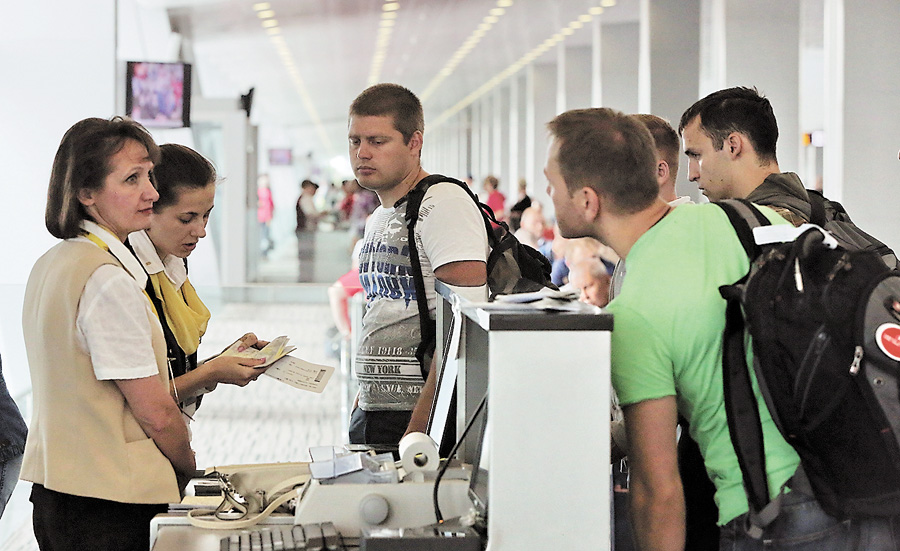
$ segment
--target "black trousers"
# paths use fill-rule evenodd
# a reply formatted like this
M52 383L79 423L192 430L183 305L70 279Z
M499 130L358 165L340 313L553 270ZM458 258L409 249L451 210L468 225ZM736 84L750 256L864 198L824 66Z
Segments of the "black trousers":
M34 534L41 551L149 551L150 521L155 515L167 512L168 504L131 504L66 494L47 489L34 483L30 499L34 507L33 518Z
M349 439L351 444L367 444L378 450L382 449L392 451L396 449L407 428L411 418L412 411L365 411L358 407L352 412L349 430Z

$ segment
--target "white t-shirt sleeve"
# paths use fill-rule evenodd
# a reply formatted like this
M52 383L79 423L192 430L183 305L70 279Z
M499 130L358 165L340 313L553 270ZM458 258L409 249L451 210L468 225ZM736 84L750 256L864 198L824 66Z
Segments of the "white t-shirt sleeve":
M102 265L87 280L79 305L76 323L79 346L90 356L97 380L137 379L157 375L158 369L152 345L151 321L148 315L149 303L136 282L120 267L113 265Z
M488 244L484 220L477 206L464 190L451 183L442 183L431 186L423 199L420 211L422 218L416 229L421 228L421 237L424 253L430 261L432 271L451 262L462 261L487 261Z

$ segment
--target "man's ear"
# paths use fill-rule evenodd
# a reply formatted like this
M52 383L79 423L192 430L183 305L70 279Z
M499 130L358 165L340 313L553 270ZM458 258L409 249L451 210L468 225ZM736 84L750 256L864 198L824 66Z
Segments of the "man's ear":
M745 143L746 138L741 134L737 132L732 132L726 139L724 143L724 148L731 158L734 159L741 155L746 144Z
M601 198L593 188L589 187L583 187L580 191L576 193L574 198L582 211L583 217L586 222L593 222L598 217L602 207L602 203Z
M657 168L657 178L660 183L668 181L670 172L668 163L664 160L660 159L658 163Z
M417 130L411 136L408 144L407 144L410 149L410 151L418 156L420 154L423 144L423 133Z

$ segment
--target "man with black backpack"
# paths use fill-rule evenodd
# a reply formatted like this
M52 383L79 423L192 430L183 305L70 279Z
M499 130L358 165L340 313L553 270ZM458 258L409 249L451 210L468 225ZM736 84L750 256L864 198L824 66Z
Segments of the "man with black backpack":
M359 260L360 278L367 300L355 367L360 389L350 423L350 442L389 449L396 446L407 430L424 430L433 397L436 370L432 368L433 344L422 343L421 317L433 317L436 300L433 281L439 279L472 300L486 300L486 264L488 241L482 215L466 191L451 183L441 183L428 188L417 211L414 243L407 238L406 203L411 191L429 175L421 167L420 155L423 143L424 119L421 103L412 92L397 84L378 84L367 89L354 100L349 111L349 152L352 166L359 185L376 193L381 203L367 223ZM421 271L424 283L420 290L413 271ZM417 300L421 294L427 297L427 308L423 308Z
M734 87L715 92L696 102L683 113L679 127L688 161L688 176L711 201L736 198L771 207L795 226L811 222L827 229L843 244L850 248L877 252L890 269L897 268L897 257L886 245L860 229L853 223L841 204L827 199L819 191L806 189L796 173L781 173L776 155L776 148L779 131L771 103L754 88Z
M631 506L633 531L640 550L683 550L685 545L685 509L674 435L679 412L689 421L691 436L698 442L708 474L715 483L723 549L847 549L848 525L827 515L812 496L793 490L785 496L781 514L759 541L744 534L749 508L737 455L731 441L724 406L722 361L726 303L717 290L747 274L749 259L725 212L716 205L684 205L673 209L660 198L655 175L656 157L653 138L642 124L634 118L608 109L585 109L563 113L550 122L551 141L545 173L563 237L595 236L628 262L628 275L618 296L606 307L616 317L612 338L611 377L625 414L631 472ZM799 456L780 434L761 395L755 401L759 414L770 495L776 496L798 468ZM773 224L787 225L773 210L762 207L762 214ZM662 273L667 281L679 281L677 294L659 281Z

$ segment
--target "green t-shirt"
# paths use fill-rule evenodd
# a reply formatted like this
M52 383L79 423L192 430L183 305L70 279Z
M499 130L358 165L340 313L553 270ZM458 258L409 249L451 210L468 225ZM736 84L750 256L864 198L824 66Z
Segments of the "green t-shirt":
M747 257L724 211L712 204L678 206L640 238L627 255L627 274L621 292L607 309L615 315L612 336L612 382L622 405L675 395L680 413L690 422L690 434L699 444L709 476L715 485L720 525L749 510L740 470L730 439L724 407L722 375L722 336L725 323L725 304L718 291L718 286L733 283L747 273L749 265ZM757 392L762 421L770 493L774 496L800 463L797 454L778 432L762 399ZM773 223L786 223L773 210L760 208Z

